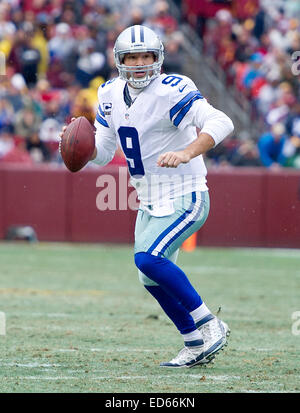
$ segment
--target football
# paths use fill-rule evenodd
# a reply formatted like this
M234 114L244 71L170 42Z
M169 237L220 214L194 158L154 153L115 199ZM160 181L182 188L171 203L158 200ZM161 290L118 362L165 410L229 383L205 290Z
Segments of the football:
M67 168L72 172L76 172L82 169L89 161L93 153L95 146L95 128L84 116L80 116L70 123L67 127L62 136L60 144L60 150L62 158Z

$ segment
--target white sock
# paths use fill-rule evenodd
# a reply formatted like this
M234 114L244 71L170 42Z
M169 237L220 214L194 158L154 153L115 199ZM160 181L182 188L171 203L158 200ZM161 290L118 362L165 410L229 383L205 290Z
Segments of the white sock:
M200 306L191 312L190 313L190 314L194 320L196 322L203 318L204 317L209 314L211 314L211 312L205 304L204 301Z
M198 329L186 334L182 334L184 341L186 342L198 340L202 340L202 335Z

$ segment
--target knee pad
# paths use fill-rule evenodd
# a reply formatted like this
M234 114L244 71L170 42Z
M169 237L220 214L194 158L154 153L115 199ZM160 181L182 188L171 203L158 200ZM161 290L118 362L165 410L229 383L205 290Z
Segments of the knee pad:
M155 257L148 253L142 252L141 252L134 254L135 264L140 271L145 274L152 270L151 269L153 265L153 259L155 259Z
M148 272L147 271L152 264L153 266L153 258L155 257L148 253L142 252L140 252L135 254L135 263L138 269L139 269L138 274L140 282L144 285L149 286L157 286L158 284L144 274L144 271Z
M162 257L156 256L149 253L143 252L139 252L135 254L135 263L137 267L140 271L145 276L152 281L157 283L153 285L160 285L162 280L166 278L166 272L168 277L168 271L166 271L165 266L171 262L169 260Z
M152 280L144 274L139 270L138 271L139 281L145 286L158 286L158 284L154 281Z

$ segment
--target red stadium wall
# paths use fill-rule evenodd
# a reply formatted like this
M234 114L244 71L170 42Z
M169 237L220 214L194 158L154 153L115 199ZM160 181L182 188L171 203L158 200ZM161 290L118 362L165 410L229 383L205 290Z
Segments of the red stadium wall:
M10 226L27 225L34 227L39 240L56 241L132 243L136 211L127 208L124 203L124 190L131 194L131 200L135 197L132 188L126 188L128 177L124 167L119 170L115 167L109 167L98 169L87 169L74 175L62 167L40 165L29 167L14 165L0 165L0 239L4 239L6 231ZM198 234L198 244L205 246L238 246L283 247L300 248L300 171L288 170L272 171L261 168L226 168L224 169L209 170L208 177L211 201L211 208L208 220ZM115 210L100 211L97 206L103 190L107 190L106 177L116 184L115 188L117 195ZM110 202L106 195L105 201ZM123 195L119 194L121 188Z
M262 168L230 168L222 170L208 171L208 182L210 190L211 206L210 214L205 225L198 234L198 243L203 245L226 246L251 246L300 248L300 171L288 169L273 171Z

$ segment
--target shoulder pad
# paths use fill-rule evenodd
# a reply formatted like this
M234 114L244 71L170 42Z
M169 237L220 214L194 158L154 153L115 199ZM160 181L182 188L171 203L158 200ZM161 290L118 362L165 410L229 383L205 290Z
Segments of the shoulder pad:
M168 96L169 100L173 101L175 99L179 99L189 92L198 90L196 86L192 80L186 76L179 74L162 74L157 80L155 89L155 93L160 96Z
M112 86L117 83L120 79L117 77L115 78L113 78L104 83L99 86L98 91L98 99L100 99L100 97L106 95L106 94L111 92Z
M172 123L177 127L181 124L184 124L183 120L186 119L186 115L192 107L195 101L200 99L204 99L194 82L186 76L182 75L175 75L171 74L164 77L162 81L162 87L166 87L168 89L169 101L169 116Z
M164 74L162 77L161 84L164 85L169 86L168 90L169 94L171 91L175 91L181 93L183 93L186 88L189 89L197 90L197 88L193 81L188 77L184 75L178 74L167 74L169 75Z

